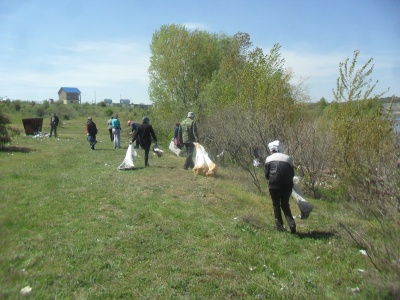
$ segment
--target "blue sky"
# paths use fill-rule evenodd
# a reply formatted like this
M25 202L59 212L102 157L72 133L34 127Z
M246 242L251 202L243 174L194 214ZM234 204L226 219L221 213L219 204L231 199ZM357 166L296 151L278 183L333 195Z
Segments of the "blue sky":
M223 33L231 36L238 32L248 33L254 46L263 47L265 54L278 42L281 46L282 56L285 60L285 68L291 69L295 73L294 85L303 81L312 101L317 101L322 97L332 101L332 89L336 87L336 79L339 74L339 63L352 56L355 49L360 51L360 67L372 56L375 67L371 78L379 81L375 93L390 89L386 96L400 95L400 0L242 0L204 0L200 1L152 0L143 1L131 0L0 0L0 98L42 101L50 98L57 99L59 87L78 87L82 93L82 101L91 103L110 98L117 103L120 98L129 99L134 103L150 103L148 94L150 45L153 33L165 24L183 24L189 29L197 28L213 33Z

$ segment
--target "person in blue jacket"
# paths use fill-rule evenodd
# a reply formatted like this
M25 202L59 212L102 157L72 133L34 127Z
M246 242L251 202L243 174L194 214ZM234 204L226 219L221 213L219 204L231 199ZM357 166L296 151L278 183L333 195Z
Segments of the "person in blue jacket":
M113 142L114 144L114 149L119 148L121 148L120 139L120 132L121 128L120 123L118 118L118 114L115 114L114 118L112 120L112 132L114 136Z

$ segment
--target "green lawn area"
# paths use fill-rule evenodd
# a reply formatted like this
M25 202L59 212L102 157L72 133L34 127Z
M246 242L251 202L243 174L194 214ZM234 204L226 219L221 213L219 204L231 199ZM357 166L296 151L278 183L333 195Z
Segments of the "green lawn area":
M61 122L58 138L36 138L24 135L14 138L12 146L30 148L29 152L0 152L0 299L379 299L377 289L371 282L373 266L338 228L336 218L353 218L339 203L309 199L315 207L308 220L297 220L298 235L275 231L271 201L268 194L260 195L249 184L243 173L233 166L219 166L215 177L203 177L183 168L184 157L175 157L168 149L168 141L158 143L164 151L163 157L151 156L149 168L144 168L143 152L139 151L135 170L121 171L116 169L124 159L128 145L128 136L123 132L123 148L114 150L106 129L107 117L93 119L99 126L98 143L94 151L90 150L85 134L85 117ZM19 291L27 285L33 289L24 297ZM295 202L291 200L292 214L300 214Z

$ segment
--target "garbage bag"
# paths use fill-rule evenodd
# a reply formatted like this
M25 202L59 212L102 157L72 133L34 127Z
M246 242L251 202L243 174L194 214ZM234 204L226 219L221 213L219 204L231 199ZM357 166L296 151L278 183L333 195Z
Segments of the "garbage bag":
M136 150L133 148L131 144L128 147L125 158L121 165L117 168L120 170L129 170L134 169L134 157L137 156Z
M301 196L302 197L304 196L301 188L301 181L299 176L294 176L293 179L293 184L294 184L293 188L297 194Z
M177 146L174 141L174 139L172 139L169 145L169 148L175 155L179 156L182 150L179 148Z
M301 219L307 219L313 209L313 205L306 200L295 191L295 189L292 189L292 195L296 202L301 212Z
M212 162L208 155L203 146L198 143L194 143L196 151L195 165L193 169L194 173L207 176L212 176L216 174L217 168L216 164Z
M159 156L157 157L161 157L163 154L163 150L160 149L156 143L153 147L153 151L154 155Z

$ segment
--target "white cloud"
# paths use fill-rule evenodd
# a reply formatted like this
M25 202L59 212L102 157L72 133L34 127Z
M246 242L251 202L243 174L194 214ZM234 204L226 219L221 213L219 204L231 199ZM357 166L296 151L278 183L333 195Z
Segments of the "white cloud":
M197 30L195 29L202 30L208 30L208 26L204 24L200 23L183 23L183 24L187 29L192 30Z

